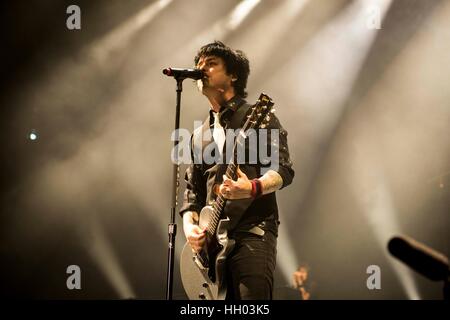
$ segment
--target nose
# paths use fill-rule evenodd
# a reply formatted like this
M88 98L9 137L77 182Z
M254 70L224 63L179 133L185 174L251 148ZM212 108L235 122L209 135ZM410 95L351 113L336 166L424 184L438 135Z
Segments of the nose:
M206 63L205 65L204 63L200 65L199 68L201 70L205 73L207 72Z
M207 78L208 76L208 69L207 69L205 64L203 64L199 66L198 69L201 69L199 70L203 71L203 78Z

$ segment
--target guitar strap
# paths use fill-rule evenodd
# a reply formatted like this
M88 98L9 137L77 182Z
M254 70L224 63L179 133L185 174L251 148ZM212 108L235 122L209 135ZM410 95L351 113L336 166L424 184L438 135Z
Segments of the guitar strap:
M234 129L234 130L239 128L243 126L245 116L246 116L251 106L250 104L246 103L245 103L238 107L237 109L232 115L232 116L229 122L229 128Z
M243 103L239 106L237 108L233 113L229 112L232 111L229 109L225 110L222 119L225 124L225 128L227 129L231 129L235 130L241 128L244 124L246 117L250 112L249 112L252 106L252 105L249 104L244 101L246 100L242 100ZM228 155L225 156L228 157Z

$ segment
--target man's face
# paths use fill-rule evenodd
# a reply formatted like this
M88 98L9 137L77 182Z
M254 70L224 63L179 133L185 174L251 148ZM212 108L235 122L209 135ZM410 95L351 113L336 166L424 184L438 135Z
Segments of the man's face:
M204 78L200 80L197 80L197 85L199 89L202 93L206 95L211 94L221 93L225 92L229 90L233 90L232 83L232 79L235 78L231 75L227 74L226 68L224 62L222 58L215 56L204 56L199 59L196 67L203 70L205 74Z

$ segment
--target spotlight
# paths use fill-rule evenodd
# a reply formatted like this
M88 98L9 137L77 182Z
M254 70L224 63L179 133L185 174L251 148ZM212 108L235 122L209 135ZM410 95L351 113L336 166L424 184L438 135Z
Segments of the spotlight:
M34 129L29 133L28 138L33 141L34 141L38 139L38 134L36 130Z

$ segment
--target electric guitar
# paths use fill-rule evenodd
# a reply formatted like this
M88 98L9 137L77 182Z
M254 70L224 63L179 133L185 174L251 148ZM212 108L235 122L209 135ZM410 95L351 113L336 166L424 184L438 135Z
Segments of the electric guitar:
M205 206L201 211L199 217L199 226L206 229L206 238L205 245L199 253L194 253L188 242L185 245L181 253L180 264L181 277L184 288L189 299L194 300L221 300L225 299L227 290L226 286L225 269L226 258L233 249L235 244L233 239L229 239L227 235L228 228L230 224L230 219L224 215L224 210L226 199L218 192L217 197L212 205ZM255 105L250 108L249 114L244 118L245 122L239 132L235 140L233 148L233 157L231 158L226 170L226 176L231 179L236 180L237 176L236 169L236 154L237 146L244 144L249 129L261 128L265 128L270 119L270 115L274 112L273 103L270 97L262 93Z

